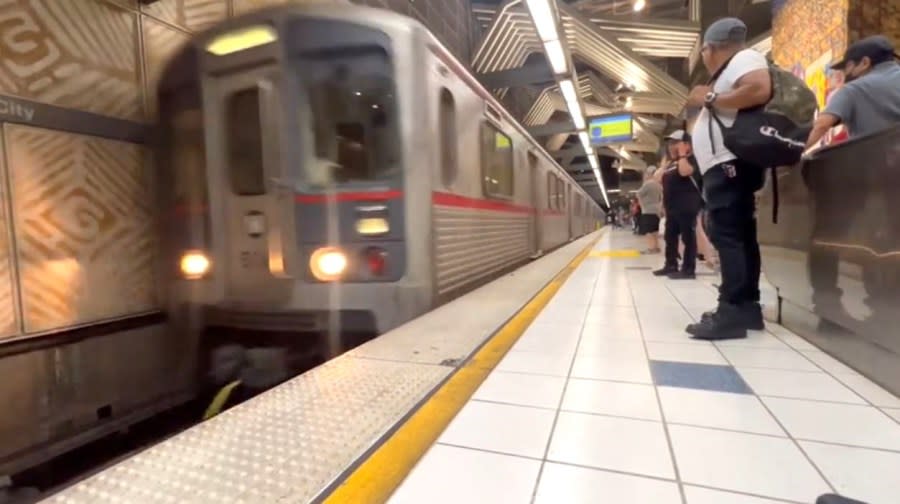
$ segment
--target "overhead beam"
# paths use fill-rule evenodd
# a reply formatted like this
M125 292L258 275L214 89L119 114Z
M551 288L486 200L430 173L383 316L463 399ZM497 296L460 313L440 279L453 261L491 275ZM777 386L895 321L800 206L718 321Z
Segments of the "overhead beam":
M570 121L560 121L552 122L538 126L528 128L528 132L534 137L540 137L561 134L567 134L576 133L577 131L573 122L569 120Z
M533 63L522 67L499 71L479 74L477 79L488 89L498 89L517 86L522 86L536 84L545 84L554 81L554 77L550 68L544 61L537 63Z

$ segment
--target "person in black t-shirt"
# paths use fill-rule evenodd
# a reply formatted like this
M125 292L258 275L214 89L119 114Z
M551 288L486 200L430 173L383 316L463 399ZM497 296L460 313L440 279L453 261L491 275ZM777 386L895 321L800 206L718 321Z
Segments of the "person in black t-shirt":
M662 181L664 210L666 215L665 236L666 247L665 252L666 260L663 268L654 272L655 276L667 276L673 279L695 279L697 252L696 224L702 205L702 200L697 162L692 153L689 135L682 130L678 130L666 137L668 154L671 163L665 169ZM684 245L684 254L680 271L678 265L678 248L679 236Z

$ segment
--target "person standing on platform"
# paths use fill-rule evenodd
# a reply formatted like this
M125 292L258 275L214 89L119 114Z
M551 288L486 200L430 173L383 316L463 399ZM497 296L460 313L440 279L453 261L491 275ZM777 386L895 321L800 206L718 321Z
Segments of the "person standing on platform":
M703 106L691 134L693 148L702 177L705 200L711 226L711 238L719 254L722 278L717 309L704 314L700 322L687 327L687 332L697 339L709 340L745 338L749 329L764 329L759 288L761 261L757 232L755 192L763 187L764 170L739 158L725 147L722 129L709 113L712 108L727 128L733 125L738 111L764 105L772 97L772 83L768 63L762 54L746 47L747 27L740 19L724 18L713 23L705 32L701 52L703 62L712 77L712 86L696 86L689 95L688 106Z
M653 272L657 276L667 276L673 279L695 279L697 253L697 243L696 226L702 203L697 162L691 151L690 136L682 130L677 130L667 137L667 157L671 162L662 175L664 209L666 217L665 232L665 264L663 268ZM678 265L679 237L684 245L683 259L680 271Z
M645 171L643 184L637 193L638 202L641 210L638 227L638 234L646 236L648 247L643 253L648 254L656 254L661 252L659 245L660 214L662 210L662 187L660 183L653 178L657 167L651 166Z
M877 35L860 40L849 46L844 57L838 62L832 65L832 69L843 71L845 75L845 85L835 93L824 110L818 117L807 143L807 147L813 147L823 138L830 129L840 124L845 124L851 138L863 136L885 130L900 123L900 65L894 60L897 56L890 40L883 36Z

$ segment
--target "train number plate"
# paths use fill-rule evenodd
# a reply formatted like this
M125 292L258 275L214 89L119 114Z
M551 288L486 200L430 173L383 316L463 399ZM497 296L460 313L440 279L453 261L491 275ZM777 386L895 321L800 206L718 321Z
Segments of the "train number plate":
M267 268L267 259L266 254L260 251L241 251L239 254L239 263L242 269L251 270L262 270Z

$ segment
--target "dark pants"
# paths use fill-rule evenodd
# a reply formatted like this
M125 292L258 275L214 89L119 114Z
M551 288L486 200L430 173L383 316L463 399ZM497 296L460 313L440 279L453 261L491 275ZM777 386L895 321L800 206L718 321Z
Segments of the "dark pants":
M696 228L697 218L697 213L671 213L666 216L665 236L666 250L666 258L665 267L674 269L678 268L678 242L680 237L685 246L681 270L686 273L695 273L697 250Z
M719 293L719 302L736 305L760 301L759 283L761 268L761 262L755 213L755 192L763 186L763 170L739 161L734 161L714 166L705 173L703 178L712 242L719 254L722 277Z

